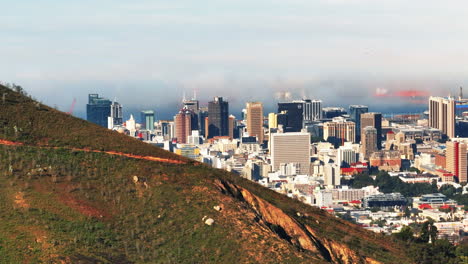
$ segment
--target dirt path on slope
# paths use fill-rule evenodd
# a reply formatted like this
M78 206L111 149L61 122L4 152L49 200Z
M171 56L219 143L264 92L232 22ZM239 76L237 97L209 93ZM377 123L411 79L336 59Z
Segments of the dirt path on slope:
M126 157L136 159L152 161L164 163L175 164L185 164L187 163L183 161L170 159L151 156L145 156L125 153L121 152L113 151L103 151L87 149L72 148L60 147L52 147L38 146L28 145L28 146L41 148L48 149L57 149L61 148L70 150L75 151L89 152L100 153L111 155ZM4 140L0 139L0 145L13 146L24 146L24 144L20 142L16 142Z

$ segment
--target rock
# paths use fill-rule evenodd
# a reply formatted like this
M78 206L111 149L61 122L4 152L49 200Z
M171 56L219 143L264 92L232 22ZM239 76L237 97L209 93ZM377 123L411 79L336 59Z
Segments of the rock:
M208 218L207 220L206 218L205 224L210 226L214 224L214 220L212 218Z
M137 183L139 180L138 176L133 176L133 179L134 183Z
M203 222L207 217L208 216L204 216L202 219Z
M217 205L213 207L217 212L218 210L218 212L222 210L222 207L218 205Z
M296 213L298 217L301 217L303 215L299 212Z

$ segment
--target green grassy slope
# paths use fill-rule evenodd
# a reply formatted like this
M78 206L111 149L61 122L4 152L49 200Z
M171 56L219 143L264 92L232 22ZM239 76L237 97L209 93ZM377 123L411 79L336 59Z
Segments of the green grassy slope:
M24 142L28 146L0 146L0 263L35 263L39 262L92 263L324 263L331 259L322 250L308 250L295 243L296 236L285 233L286 226L266 221L266 213L248 203L245 194L228 193L218 187L221 182L249 192L279 212L275 217L289 218L304 230L308 227L314 231L318 248L327 241L339 243L361 257L364 264L366 257L385 263L410 263L402 247L390 238L367 231L332 216L323 211L303 204L224 171L216 170L70 116L34 102L27 98L0 86L0 95L7 93L5 102L0 101L0 139ZM185 165L174 165L107 155L100 153L89 153L64 149L43 149L37 145L85 148L118 151L140 155L150 155L187 161ZM207 217L214 219L214 225L208 226L201 220ZM220 212L212 208L217 205L223 208ZM134 175L141 179L136 184L133 180Z

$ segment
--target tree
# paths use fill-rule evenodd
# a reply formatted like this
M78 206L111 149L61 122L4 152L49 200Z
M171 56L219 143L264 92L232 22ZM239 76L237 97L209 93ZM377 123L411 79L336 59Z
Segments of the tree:
M430 219L428 221L424 222L421 229L421 233L419 239L422 242L427 243L430 241L434 242L437 238L438 231L436 226L434 226L434 220Z
M394 235L396 238L401 240L407 242L413 241L414 237L414 233L411 227L407 226L404 226L400 231L400 232L394 234Z

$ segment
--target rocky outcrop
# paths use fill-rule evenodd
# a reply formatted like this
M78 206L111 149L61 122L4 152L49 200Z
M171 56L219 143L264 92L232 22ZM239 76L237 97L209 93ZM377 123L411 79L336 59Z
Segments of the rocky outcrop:
M247 203L257 216L260 222L268 227L273 232L283 239L303 250L315 253L319 255L325 260L332 263L352 263L375 264L379 264L380 262L359 255L344 244L339 243L324 238L320 238L317 234L311 227L304 225L275 206L253 194L246 189L225 181L218 180L214 183L221 191Z

